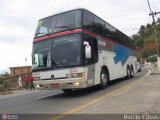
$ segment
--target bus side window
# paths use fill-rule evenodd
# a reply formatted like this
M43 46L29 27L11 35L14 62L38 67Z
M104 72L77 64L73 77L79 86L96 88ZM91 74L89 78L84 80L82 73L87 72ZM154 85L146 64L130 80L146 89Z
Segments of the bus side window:
M94 21L95 27L94 25L95 29L94 32L100 35L104 36L105 34L105 25L104 27L105 24L103 20L95 16L94 17Z
M83 28L84 28L92 32L94 31L94 23L93 14L85 10L83 12Z

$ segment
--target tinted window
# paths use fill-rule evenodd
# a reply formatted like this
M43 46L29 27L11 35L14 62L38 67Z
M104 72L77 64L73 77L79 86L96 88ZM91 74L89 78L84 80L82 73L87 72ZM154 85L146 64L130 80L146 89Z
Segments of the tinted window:
M50 68L51 66L51 40L44 40L46 41L37 42L33 44L33 49L32 64L32 69L37 69L46 68Z
M104 26L104 21L99 18L95 16L94 15L94 20L95 28L95 32L101 35L104 35L105 33L105 32L104 29L105 31Z
M117 34L117 31L114 27L107 23L105 23L105 32L104 36L109 38L113 40L116 40L117 42L117 37L119 37L115 34Z
M52 52L52 59L53 67L67 66L76 65L80 64L82 62L81 59L82 58L81 55L81 41L80 36L81 38L80 34L73 34L75 35L71 35L59 37L53 39Z
M51 39L38 42L34 43L33 43L32 66L33 70L43 69L55 67L59 67L76 66L82 64L83 64L81 50L81 45L82 43L81 34L73 34L71 35L63 36Z
M104 36L107 37L111 38L109 37L111 37L111 33L110 26L109 24L105 23L105 31L104 29L105 33Z
M84 10L83 13L83 28L84 28L92 32L94 31L94 27L93 24L94 26L93 14L89 12Z
M74 11L68 12L53 16L43 19L39 21L35 36L35 37L39 37L44 35L57 32L64 31L71 29L80 28L81 26L81 11L79 10Z

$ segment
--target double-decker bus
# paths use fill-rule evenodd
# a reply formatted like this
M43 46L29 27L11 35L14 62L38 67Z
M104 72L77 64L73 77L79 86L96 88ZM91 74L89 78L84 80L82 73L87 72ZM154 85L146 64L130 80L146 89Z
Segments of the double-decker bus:
M97 85L101 88L106 88L109 81L119 78L124 77L130 78L133 77L136 70L136 55L133 44L133 40L123 33L91 12L85 9L77 9L61 13L41 19L38 24L34 38L33 42L32 59L32 72L34 79L34 83L37 89L61 89L65 92L68 92L74 89L86 88L92 86Z

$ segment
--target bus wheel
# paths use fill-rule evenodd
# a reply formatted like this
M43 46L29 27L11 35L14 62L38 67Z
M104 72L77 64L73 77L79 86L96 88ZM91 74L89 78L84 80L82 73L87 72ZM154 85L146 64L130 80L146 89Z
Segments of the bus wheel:
M107 87L109 79L108 81L108 79L109 77L106 71L107 70L102 69L100 75L100 80L101 84L100 82L100 88L103 89Z
M134 76L134 71L132 67L131 68L130 73L130 77L133 78Z
M65 93L71 93L72 91L72 89L63 89L61 90Z
M130 79L131 77L131 71L129 67L127 67L127 74L126 79Z

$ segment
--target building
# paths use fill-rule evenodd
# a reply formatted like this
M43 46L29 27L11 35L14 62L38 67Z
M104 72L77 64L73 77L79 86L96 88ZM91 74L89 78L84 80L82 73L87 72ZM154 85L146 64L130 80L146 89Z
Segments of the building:
M23 75L27 74L31 75L32 71L31 70L31 66L22 66L18 67L10 67L10 72L11 76Z

